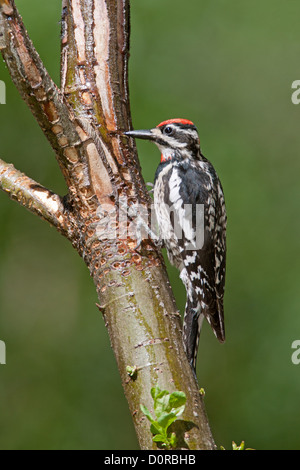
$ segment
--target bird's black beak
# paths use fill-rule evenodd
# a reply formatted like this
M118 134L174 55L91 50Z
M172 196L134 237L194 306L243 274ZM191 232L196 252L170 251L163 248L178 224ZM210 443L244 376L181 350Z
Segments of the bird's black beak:
M149 130L135 130L124 132L124 135L131 137L136 138L147 140L155 140L155 137L151 129Z

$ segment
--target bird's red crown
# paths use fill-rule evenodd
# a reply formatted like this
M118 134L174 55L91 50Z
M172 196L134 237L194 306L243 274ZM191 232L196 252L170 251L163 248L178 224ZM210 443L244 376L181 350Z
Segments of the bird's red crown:
M194 126L194 123L191 121L186 119L174 118L176 119L171 119L164 121L157 125L157 127L161 127L165 125L177 123L185 125L189 125Z

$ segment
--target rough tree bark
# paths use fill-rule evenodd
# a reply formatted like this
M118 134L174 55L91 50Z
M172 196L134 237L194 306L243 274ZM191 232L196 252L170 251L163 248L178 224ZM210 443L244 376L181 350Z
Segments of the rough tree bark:
M142 449L156 449L148 422L140 411L140 403L152 410L151 386L158 384L161 389L185 391L187 403L181 420L177 422L178 448L199 449L216 449L197 384L185 355L181 337L181 322L167 276L161 254L150 240L144 240L138 252L134 237L126 232L129 223L122 215L126 211L120 201L127 201L128 206L138 204L149 207L150 199L143 180L134 142L122 136L122 132L131 128L127 74L129 50L129 0L62 0L62 25L61 88L57 87L51 79L29 37L13 0L0 0L0 49L15 85L32 112L53 149L69 190L65 197L58 196L16 170L12 165L0 160L0 188L31 211L47 221L69 240L85 261L96 286L101 311L107 327L140 445ZM137 375L134 380L127 375L126 366L137 366ZM108 217L119 213L115 228L108 223ZM116 227L119 235L113 236Z

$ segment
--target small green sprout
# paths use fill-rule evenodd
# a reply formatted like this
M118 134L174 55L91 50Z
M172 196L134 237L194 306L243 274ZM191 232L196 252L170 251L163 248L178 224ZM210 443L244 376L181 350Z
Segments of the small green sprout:
M243 440L240 445L237 445L233 440L232 443L232 450L252 450L254 449L248 448L245 449L245 443ZM222 450L227 450L222 446L220 446L221 451Z
M243 440L240 445L237 445L233 440L232 442L232 449L235 450L245 450L245 443Z
M255 450L251 448L245 448L245 443L243 440L240 445L237 445L233 440L232 443L232 449L235 450Z
M134 380L136 379L138 370L137 366L136 365L134 366L128 366L126 367L126 371L130 378Z
M170 393L166 390L161 390L157 385L151 389L151 393L154 403L154 408L156 419L154 419L150 412L144 405L140 405L141 410L150 422L151 424L150 429L153 435L153 441L161 444L161 447L168 449L176 448L177 442L176 434L173 432L168 432L168 429L172 423L176 421L178 417L182 414L185 408L186 398L185 392L177 391Z

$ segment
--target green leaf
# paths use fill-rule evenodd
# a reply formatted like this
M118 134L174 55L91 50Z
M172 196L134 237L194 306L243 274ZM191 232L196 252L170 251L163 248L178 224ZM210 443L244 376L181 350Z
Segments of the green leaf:
M175 432L173 432L169 438L169 440L171 447L175 448L177 445L177 440Z
M163 434L165 430L160 426L158 422L154 420L155 421L152 421L150 428L151 433L155 435L158 434Z
M169 398L169 403L170 411L177 410L175 409L179 409L181 410L180 414L182 413L186 403L186 396L184 392L178 391L172 392Z
M165 390L161 390L157 384L155 387L151 388L151 395L153 399L154 403L154 405L157 401L158 400L165 396L165 395L169 393L169 392Z
M160 387L156 387L151 389L151 394L153 398L154 402L154 410L157 418L163 413L166 411L169 403L169 392L165 390L162 391L158 388Z
M186 397L184 393L185 392L177 391L170 393L166 390L161 390L157 384L156 386L151 388L151 394L154 404L154 409L156 421L152 416L148 409L144 405L140 405L141 410L151 423L150 430L153 435L153 442L161 442L163 446L169 449L176 447L177 439L175 433L168 434L168 427L184 412L186 401Z
M161 442L165 443L166 439L166 436L165 436L161 434L155 434L157 435L153 436L152 440L155 442Z
M157 384L156 386L151 388L151 395L154 401L156 400L156 396L160 394L158 393L161 393L161 390Z
M140 403L140 408L143 413L151 423L155 421L150 412L147 408L147 407L141 404Z
M175 413L171 412L172 413L164 413L158 418L158 422L161 427L167 430L170 425L177 419L177 417Z

